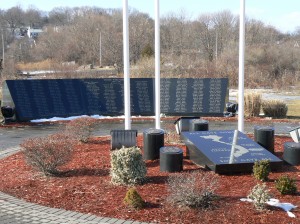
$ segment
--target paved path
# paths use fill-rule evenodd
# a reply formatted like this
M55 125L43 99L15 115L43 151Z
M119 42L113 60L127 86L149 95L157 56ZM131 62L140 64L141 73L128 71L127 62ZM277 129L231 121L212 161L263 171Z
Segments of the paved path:
M18 146L24 139L31 137L46 135L53 133L57 131L63 127L59 125L41 125L39 126L29 126L10 128L0 128L0 151L7 148L14 147ZM117 122L115 123L100 123L93 134L93 135L97 136L110 135L110 130L117 129L124 129L124 124L121 122ZM275 130L275 134L284 134L288 135L290 130L300 125L296 123L287 123L289 122L281 123L275 123L271 120L269 121L265 121L265 124L273 126ZM217 122L213 121L209 121L209 130L233 130L237 129L237 122L232 121L228 122L222 121ZM154 121L148 122L132 122L132 129L136 129L140 134L147 128L155 127ZM263 124L259 123L251 123L245 122L245 133L253 133L254 126ZM173 121L162 122L162 128L166 130L170 129L170 127L174 127Z
M115 218L99 217L94 215L81 213L59 209L51 208L31 203L29 203L0 192L0 224L40 224L44 223L49 224L93 224L112 223L135 224L141 224L141 222L116 219ZM15 153L19 150L18 145L26 138L31 137L45 135L58 131L61 127L58 125L42 125L40 126L12 128L0 128L0 159ZM120 123L109 124L107 123L102 123L94 134L95 135L109 135L110 130L115 129L123 129L124 124ZM232 130L236 129L237 123L235 122L209 122L210 130ZM298 124L282 123L278 124L274 123L275 133L278 134L288 134L288 130L289 130L299 125ZM132 123L132 129L137 129L140 133L146 129L154 126L153 122L149 123L142 122L142 123ZM245 123L245 131L248 133L253 133L253 129L256 124L249 124ZM162 123L163 128L171 122Z
M43 223L48 224L98 224L111 223L136 224L141 222L139 222L122 220L113 218L109 218L99 217L94 215L75 212L62 209L51 208L23 201L6 194L0 192L0 224L39 224Z

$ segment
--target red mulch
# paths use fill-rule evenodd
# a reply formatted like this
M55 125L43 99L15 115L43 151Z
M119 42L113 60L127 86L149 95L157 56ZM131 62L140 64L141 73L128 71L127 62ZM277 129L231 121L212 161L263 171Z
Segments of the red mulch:
M208 211L196 210L182 210L171 207L166 203L167 187L166 183L169 173L159 171L159 161L146 161L148 181L143 185L135 187L146 202L146 208L139 210L130 209L122 203L128 188L124 186L115 186L110 183L109 169L110 165L110 137L96 137L86 144L77 144L73 160L60 170L69 171L63 177L45 177L32 169L25 162L21 152L2 160L0 164L0 174L1 178L0 187L1 191L25 200L47 206L93 214L101 216L150 222L167 223L270 223L300 223L300 212L299 208L292 210L297 218L291 218L281 209L269 207L267 211L260 212L255 210L252 204L247 202L241 202L239 199L247 196L249 190L259 182L250 174L220 175L217 193L220 197L216 207ZM283 202L289 202L300 207L300 194L283 196L276 190L274 180L285 173L297 180L298 191L300 187L300 166L283 165L279 171L271 173L267 185L274 197ZM282 157L283 143L287 141L292 141L290 137L275 137L275 151L277 156ZM203 169L184 158L184 173L192 170ZM142 136L138 136L138 144L142 149ZM179 146L185 151L185 146Z

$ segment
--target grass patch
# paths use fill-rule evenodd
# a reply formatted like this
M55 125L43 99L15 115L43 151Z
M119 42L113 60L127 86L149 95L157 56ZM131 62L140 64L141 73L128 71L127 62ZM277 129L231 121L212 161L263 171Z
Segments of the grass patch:
M288 110L287 115L289 117L300 117L300 100L290 100L292 101L287 101Z

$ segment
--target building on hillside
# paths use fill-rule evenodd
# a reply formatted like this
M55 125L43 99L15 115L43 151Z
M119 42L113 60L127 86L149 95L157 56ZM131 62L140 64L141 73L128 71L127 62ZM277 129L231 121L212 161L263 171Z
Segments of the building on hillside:
M34 28L28 27L27 34L29 38L36 38L40 35L39 34L43 32L43 30L38 28Z

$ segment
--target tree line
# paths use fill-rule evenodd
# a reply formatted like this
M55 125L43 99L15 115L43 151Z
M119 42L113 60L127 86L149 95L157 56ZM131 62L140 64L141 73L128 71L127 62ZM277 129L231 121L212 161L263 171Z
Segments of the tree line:
M35 8L24 10L18 6L6 10L0 10L0 34L2 38L1 52L5 52L3 72L3 77L11 77L19 63L27 63L51 60L57 64L73 61L79 66L89 64L100 66L114 66L121 75L123 67L123 44L122 9L104 9L95 7L55 8L47 13ZM238 77L239 17L226 10L215 13L200 14L196 19L192 19L187 12L183 11L167 14L161 18L161 71L162 77L229 77L231 85L236 86ZM300 27L292 34L283 33L274 27L265 24L258 20L247 18L246 23L246 54L245 69L246 85L250 87L261 86L280 86L290 80L292 84L298 81L300 66L300 49L297 41L300 35ZM130 8L129 19L130 60L133 77L152 77L154 73L154 20L147 14L138 11ZM21 28L30 27L42 27L44 32L34 39L26 37L16 37Z

